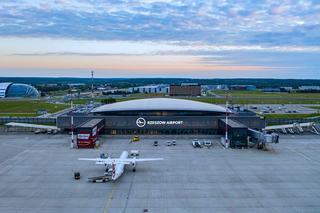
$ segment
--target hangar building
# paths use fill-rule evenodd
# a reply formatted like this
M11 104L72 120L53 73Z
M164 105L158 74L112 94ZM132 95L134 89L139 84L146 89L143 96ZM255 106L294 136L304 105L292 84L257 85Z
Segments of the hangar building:
M32 86L25 84L16 83L8 82L2 82L4 83L0 83L0 98L13 98L17 97L22 98L35 98L39 96L39 93L37 89Z
M105 122L104 129L105 133L114 135L123 134L218 134L218 120L224 118L226 112L225 108L217 105L182 99L164 98L150 98L146 99L132 100L104 105L94 109L90 114L73 114L74 120L74 125L77 126L94 118L104 118ZM265 122L257 116L253 115L241 115L235 114L230 111L230 117L235 120L240 122L251 128L258 129L264 128ZM66 114L58 117L57 122L58 127L65 130L70 129L70 114Z

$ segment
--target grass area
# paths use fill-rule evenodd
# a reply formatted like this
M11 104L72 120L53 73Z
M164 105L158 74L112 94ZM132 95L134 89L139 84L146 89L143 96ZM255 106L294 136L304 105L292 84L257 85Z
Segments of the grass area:
M229 103L232 104L293 104L320 104L320 93L264 93L260 91L229 91ZM208 97L204 96L202 97L186 97L181 99L186 99L208 103L217 104L224 104L225 100L224 95L225 95L224 91L215 91L216 94L222 97ZM133 94L127 97L121 97L115 98L117 102L138 99L146 98L165 97L169 97L162 94L146 94L136 93L138 94ZM91 99L88 98L84 99L77 99L73 100L73 104L86 104ZM98 102L105 98L98 98L93 101ZM176 96L171 98L177 98ZM320 110L320 108L315 108Z
M37 110L42 109L46 109L49 113L53 113L64 109L70 106L66 104L58 104L46 103L45 101L37 100L1 100L0 103L0 116L36 116L37 114Z
M320 113L314 113L310 114L266 114L265 117L267 119L302 119L316 117L320 116Z
M35 113L0 113L0 116L4 116L17 117L35 117L38 115Z
M74 99L73 102L73 104L84 104L88 103L89 99ZM95 100L95 102L99 102L99 100ZM66 103L70 105L70 102Z
M283 97L269 97L269 98L257 96L255 97L236 96L233 96L229 97L229 103L232 104L286 104L320 104L320 98L309 98ZM181 98L184 99L198 101L207 103L216 104L224 104L226 99L222 98L210 97L187 97L185 98ZM151 97L141 96L128 96L130 97L126 97L116 98L117 102L145 98L149 98ZM88 101L86 100L80 100L79 103L85 103ZM100 102L100 99L95 101ZM173 97L176 98L178 97Z
M320 93L264 93L260 91L228 91L230 103L239 104L320 104ZM226 96L224 91L215 91L216 92L213 92L222 97Z

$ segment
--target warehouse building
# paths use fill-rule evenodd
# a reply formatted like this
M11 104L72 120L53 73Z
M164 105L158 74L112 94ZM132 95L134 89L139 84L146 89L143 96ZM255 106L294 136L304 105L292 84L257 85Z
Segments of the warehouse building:
M147 99L131 100L101 106L95 109L89 114L73 114L75 125L76 127L91 119L97 118L104 119L105 123L104 128L104 133L113 135L132 134L212 134L210 135L218 134L218 120L224 118L226 112L225 108L217 105L182 99L164 98L151 98ZM265 127L265 121L254 115L247 115L242 116L229 111L230 117L235 120L240 122L249 127L255 129L261 129ZM57 122L58 127L65 130L70 129L71 124L70 114L66 114L58 117Z
M201 96L201 86L196 83L183 83L180 85L170 85L169 90L169 95L172 96Z

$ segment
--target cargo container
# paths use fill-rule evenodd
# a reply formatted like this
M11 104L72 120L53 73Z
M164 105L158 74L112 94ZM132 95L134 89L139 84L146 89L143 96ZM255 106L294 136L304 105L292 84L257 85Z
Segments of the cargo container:
M248 127L243 124L240 123L231 119L228 119L227 131L228 133L228 138L230 141L230 147L233 148L237 148L248 147L248 143L247 139L248 133ZM221 134L225 134L226 128L226 119L219 119L219 124L218 122L219 128L220 135Z
M78 148L94 148L101 132L103 131L104 127L104 119L92 119L84 123L76 128L77 134L77 144Z

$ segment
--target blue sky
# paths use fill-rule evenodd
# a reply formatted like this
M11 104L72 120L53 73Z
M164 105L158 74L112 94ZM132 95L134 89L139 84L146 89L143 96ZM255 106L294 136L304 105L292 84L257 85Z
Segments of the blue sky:
M26 0L1 0L0 5L0 76L69 76L84 77L89 76L89 70L94 69L99 77L190 77L198 78L233 77L316 78L320 80L320 0L285 0L281 1L265 0L258 1L248 0L241 1L217 0L196 1L192 0L183 1L175 0L111 0L107 1L97 0L56 0L52 1Z

